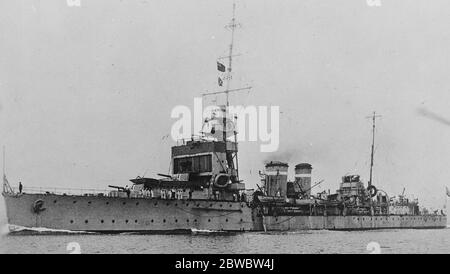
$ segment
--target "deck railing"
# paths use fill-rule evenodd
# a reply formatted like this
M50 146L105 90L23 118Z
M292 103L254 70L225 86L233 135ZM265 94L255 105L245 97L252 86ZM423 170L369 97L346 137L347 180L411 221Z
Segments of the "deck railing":
M92 195L96 196L101 195L107 196L111 191L112 190L100 189L77 189L73 188L41 187L23 187L22 192L22 193L37 194L56 194L60 195L83 196ZM15 193L19 193L19 188L17 187L12 187L12 189Z

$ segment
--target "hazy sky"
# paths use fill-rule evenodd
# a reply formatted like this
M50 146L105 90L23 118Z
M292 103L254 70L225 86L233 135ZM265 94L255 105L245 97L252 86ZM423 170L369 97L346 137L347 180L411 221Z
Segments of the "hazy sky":
M312 163L314 180L326 179L319 190L336 190L341 176L347 173L358 173L368 180L371 134L371 123L366 117L374 110L384 116L377 121L374 184L392 195L400 193L405 186L407 195L420 196L423 205L439 207L445 203L445 185L450 186L450 49L450 1L381 0L381 7L369 7L365 0L336 1L332 0L237 1L237 17L242 26L236 33L235 52L243 54L235 60L234 87L253 85L253 90L231 96L231 103L247 105L280 105L280 151L276 153L259 153L259 143L240 143L240 173L250 189L259 181L258 173L267 159L289 161L291 175L296 162ZM190 0L91 1L81 0L81 7L69 7L64 0L17 0L0 2L0 144L7 147L7 176L14 186L20 180L27 186L105 188L107 184L128 185L128 179L145 174L149 176L168 171L172 140L162 137L169 133L174 120L169 115L176 105L193 106L193 98L208 90L215 91L217 84L216 57L226 55L230 32L224 28L231 16L232 1Z

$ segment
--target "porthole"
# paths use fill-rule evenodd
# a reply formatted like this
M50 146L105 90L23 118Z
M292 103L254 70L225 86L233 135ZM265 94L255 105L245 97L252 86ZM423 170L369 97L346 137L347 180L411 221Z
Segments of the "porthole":
M54 200L53 203L56 203L58 201Z
M135 223L139 222L137 221L139 220L135 220Z
M228 222L228 219L226 219L226 222Z
M163 219L163 223L167 222L165 221L167 220Z
M158 203L156 202L155 201L154 206L157 206Z
M75 202L77 201L73 201L73 204L77 203Z
M102 223L104 223L104 220L99 221Z
M72 220L70 220L70 223L73 224L75 222Z
M112 223L115 223L115 220L112 220Z
M175 206L177 206L177 203L175 203Z
M166 206L169 206L169 203L166 203Z
M125 202L121 203L124 205L127 203Z
M211 222L211 219L208 219L208 222Z
M187 208L189 205L189 203L186 203Z
M212 204L208 205L211 207L214 205Z
M85 220L86 225L88 222L88 220Z
M137 207L139 204L139 202L137 202L136 205Z
M175 220L176 224L178 221L176 218Z
M88 204L91 204L93 202L89 201Z
M229 207L232 207L232 204L229 204Z
M126 220L125 223L128 223L130 221Z
M194 219L194 222L197 222L197 219Z
M187 219L186 222L189 223L189 219Z
M109 202L106 202L106 205L109 205Z
M224 205L221 204L218 206L222 207Z
M151 223L155 222L153 221L155 220L151 219Z
M240 222L243 222L243 219L241 217Z

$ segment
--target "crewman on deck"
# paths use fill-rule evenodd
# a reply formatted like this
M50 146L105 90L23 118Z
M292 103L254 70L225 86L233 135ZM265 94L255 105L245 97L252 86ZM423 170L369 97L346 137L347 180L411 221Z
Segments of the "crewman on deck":
M130 195L131 191L129 187L127 186L129 185L126 185L125 190L127 194L127 197L130 198Z
M21 182L19 182L19 193L22 193L23 186Z

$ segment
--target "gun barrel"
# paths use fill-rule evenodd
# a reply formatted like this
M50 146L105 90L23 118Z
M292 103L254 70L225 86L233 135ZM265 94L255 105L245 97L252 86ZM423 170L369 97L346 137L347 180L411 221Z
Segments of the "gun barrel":
M168 178L172 178L172 176L170 175L158 173L157 175L160 176Z
M123 190L126 188L118 186L108 185L108 187L113 188L120 189L118 190Z

